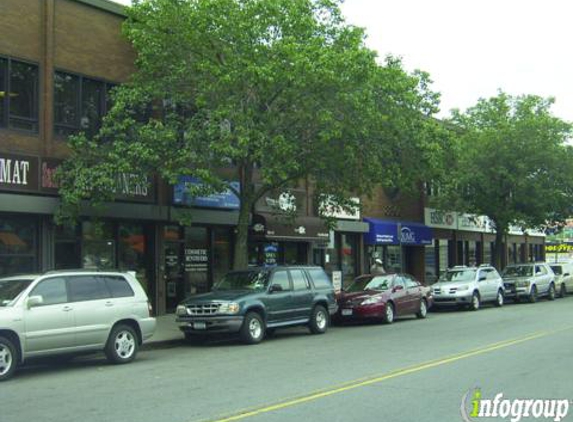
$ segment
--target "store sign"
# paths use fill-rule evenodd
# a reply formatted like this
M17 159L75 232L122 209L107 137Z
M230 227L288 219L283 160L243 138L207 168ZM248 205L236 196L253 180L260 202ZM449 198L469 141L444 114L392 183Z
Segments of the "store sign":
M17 191L37 191L39 182L38 169L38 158L27 156L0 154L0 190Z
M256 205L256 210L258 211L276 214L279 213L291 214L291 215L304 210L305 198L306 193L304 191L292 190L282 192L270 192L259 199Z
M437 228L449 229L453 230L457 229L457 219L458 217L456 212L446 211L439 210L430 208L425 208L425 224L430 227Z
M322 202L319 207L320 213L323 216L327 217L331 217L339 219L356 220L360 220L361 216L360 211L360 198L354 197L349 200L357 205L353 210L349 210L347 211L331 205L328 202L328 200Z
M147 202L155 202L155 182L154 178L150 177L143 179L138 174L121 173L116 176L116 199L120 201ZM58 159L42 158L41 165L40 190L45 193L57 195L59 186L56 182L55 177L56 172L63 161Z
M488 217L484 216L480 216L473 214L459 214L457 224L458 226L458 230L476 232L493 232L493 225L491 221Z
M337 293L341 291L342 289L342 271L333 271L332 274L332 279L334 291Z
M428 226L420 224L408 223L400 223L400 243L404 245L428 245L432 244L433 236L432 230Z
M185 248L185 260L184 264L185 272L208 272L208 253L207 249L202 249Z
M174 186L173 199L174 204L181 205L204 208L211 208L233 210L238 210L240 207L240 200L230 188L222 192L204 196L193 196L190 192L190 188L195 187L201 187L203 184L200 179L189 176L179 176L179 182ZM240 186L239 182L229 182L229 186L238 191L240 190Z
M143 179L140 175L127 173L119 173L116 178L116 194L118 200L145 202L155 202L155 192L153 179L149 177Z
M573 251L573 244L569 244L563 243L561 244L547 244L545 245L546 251L546 253L572 253Z

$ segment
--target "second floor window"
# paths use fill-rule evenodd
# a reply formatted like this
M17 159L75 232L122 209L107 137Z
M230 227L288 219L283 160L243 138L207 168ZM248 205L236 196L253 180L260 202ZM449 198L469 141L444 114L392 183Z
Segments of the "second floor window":
M16 60L0 57L0 127L4 127L29 131L38 132L38 85L39 81L38 66L33 64L22 62Z
M110 98L110 91L115 85L102 81L63 72L55 72L54 87L54 128L56 135L67 136L82 131L92 137L100 129L103 117L111 107Z

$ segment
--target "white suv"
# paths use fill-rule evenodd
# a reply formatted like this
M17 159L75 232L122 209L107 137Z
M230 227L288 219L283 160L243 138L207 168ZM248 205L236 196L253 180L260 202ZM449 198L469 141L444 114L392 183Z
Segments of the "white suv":
M432 286L432 292L434 300L434 307L447 306L466 306L473 311L478 310L483 302L492 302L497 306L502 306L504 303L504 288L502 278L494 267L487 265L483 265L479 267L456 266L447 270L441 276L437 283Z
M128 363L134 359L140 345L154 334L156 321L151 315L151 308L146 295L133 273L86 271L55 271L39 275L14 276L0 279L0 381L10 378L19 364L32 357L83 352L103 351L112 363Z
M536 302L539 296L546 296L550 300L554 300L556 291L555 284L555 274L549 265L541 262L533 263L513 264L506 267L503 274L506 298L511 298L517 302L524 298L531 303Z

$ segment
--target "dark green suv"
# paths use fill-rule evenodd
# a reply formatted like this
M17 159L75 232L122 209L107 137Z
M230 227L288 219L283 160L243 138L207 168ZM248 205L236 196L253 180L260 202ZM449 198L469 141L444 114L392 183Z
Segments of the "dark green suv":
M258 267L240 271L229 272L216 284L211 292L190 297L177 307L177 321L186 338L190 339L214 333L239 333L241 340L249 344L259 343L265 335L273 332L277 328L298 325L307 325L312 333L317 334L325 333L329 325L330 317L337 309L333 287L329 278L321 267L289 266L285 267L262 268Z

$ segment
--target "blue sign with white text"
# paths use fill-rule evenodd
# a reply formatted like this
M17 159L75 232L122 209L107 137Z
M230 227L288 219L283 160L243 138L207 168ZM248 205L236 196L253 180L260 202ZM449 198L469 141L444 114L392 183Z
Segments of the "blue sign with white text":
M173 198L174 204L179 205L207 208L212 208L232 210L238 210L240 207L240 200L231 189L227 189L226 191L205 196L192 196L188 189L191 186L201 186L202 182L198 178L187 176L180 176L179 181L174 187L174 193ZM239 182L229 182L228 184L238 192L240 188Z

